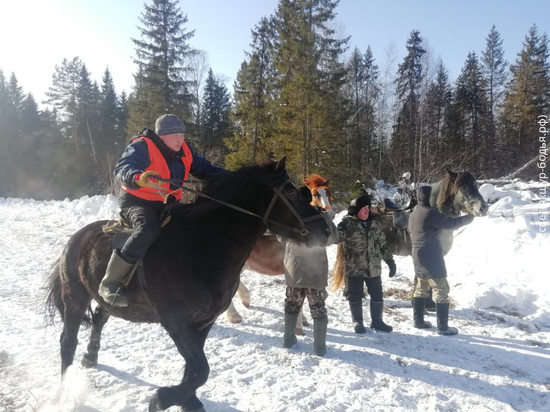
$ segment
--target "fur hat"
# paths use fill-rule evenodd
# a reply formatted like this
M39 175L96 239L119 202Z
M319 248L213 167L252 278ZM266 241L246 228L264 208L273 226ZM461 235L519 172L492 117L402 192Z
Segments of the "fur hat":
M185 133L185 126L182 120L175 115L171 114L166 114L161 116L156 120L155 127L155 131L158 136L170 135L171 134Z
M368 194L364 194L354 199L350 202L350 206L348 208L348 214L352 216L356 216L356 215L363 207L372 205L371 204L371 200L369 195Z

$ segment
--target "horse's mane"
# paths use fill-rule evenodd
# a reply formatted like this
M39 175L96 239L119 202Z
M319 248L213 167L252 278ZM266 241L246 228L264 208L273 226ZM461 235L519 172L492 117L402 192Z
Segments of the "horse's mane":
M472 174L466 171L457 173L459 174L454 177L449 174L440 182L439 189L439 193L437 199L437 207L441 210L452 198L458 191L462 186L471 184L475 184L475 179Z
M277 163L271 161L266 163L258 165L245 166L237 170L226 173L217 174L209 178L201 192L213 198L230 204L237 194L242 192L245 187L253 181L274 187L279 185L288 178L286 171L276 171ZM194 204L176 204L172 209L171 213L175 215L182 213L186 213L191 218L195 219L224 206L217 202L199 196Z
M317 174L312 174L304 178L304 184L310 189L314 189L321 186L328 186L329 180L325 179L321 176Z

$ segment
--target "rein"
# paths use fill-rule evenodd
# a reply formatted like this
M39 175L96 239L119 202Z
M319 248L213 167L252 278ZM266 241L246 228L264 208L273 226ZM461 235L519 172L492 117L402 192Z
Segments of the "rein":
M156 179L163 182L172 184L179 185L179 189L182 189L194 194L216 202L222 205L246 214L262 219L264 225L271 223L290 230L303 236L307 235L309 232L305 226L305 222L311 221L318 218L323 218L322 215L316 215L306 218L302 218L282 192L282 188L292 181L288 179L277 188L272 188L275 193L264 216L262 216L245 209L227 202L216 199L197 190L183 186L183 183L198 183L198 180L184 180L166 179L155 176ZM295 228L275 221L268 218L277 199L279 196L300 223L301 229ZM158 186L154 188L161 191L170 191Z

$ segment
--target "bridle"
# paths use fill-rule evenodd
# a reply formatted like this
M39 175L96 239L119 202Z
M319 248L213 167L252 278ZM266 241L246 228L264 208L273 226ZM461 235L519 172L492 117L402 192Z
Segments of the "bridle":
M324 217L320 214L316 215L306 218L302 218L297 212L288 199L283 195L282 190L288 183L292 184L292 182L288 179L277 188L273 188L275 193L265 214L263 218L264 225L269 220L268 217L278 197L286 204L289 209L298 220L301 226L301 230L284 225L278 223L273 221L270 221L272 223L278 224L287 228L295 232L305 236L309 233L305 226L305 222L311 221L320 218Z
M197 190L183 186L184 183L195 183L198 181L188 180L165 179L155 176L157 180L179 186L182 189L192 193L198 196L203 197L240 212L260 218L264 224L270 223L292 231L293 232L305 236L310 232L305 228L305 223L319 218L324 219L323 214L319 214L305 218L301 217L296 210L282 192L282 190L288 183L293 184L289 179L285 180L279 187L273 187L274 195L264 215L262 216L240 207L227 202L216 199ZM285 203L285 204L298 221L300 225L300 229L280 223L268 218L278 197ZM167 191L168 190L159 186L158 185L157 190Z

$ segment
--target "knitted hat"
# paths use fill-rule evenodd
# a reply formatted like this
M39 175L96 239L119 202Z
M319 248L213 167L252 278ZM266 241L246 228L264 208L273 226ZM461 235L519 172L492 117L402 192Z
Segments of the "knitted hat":
M355 216L363 207L372 205L371 204L371 200L369 195L368 194L364 194L364 195L358 197L354 199L350 202L350 206L348 208L348 214L352 216Z
M155 127L155 131L158 136L170 135L171 134L185 133L185 126L182 120L175 115L171 114L166 114L161 116L156 120Z

